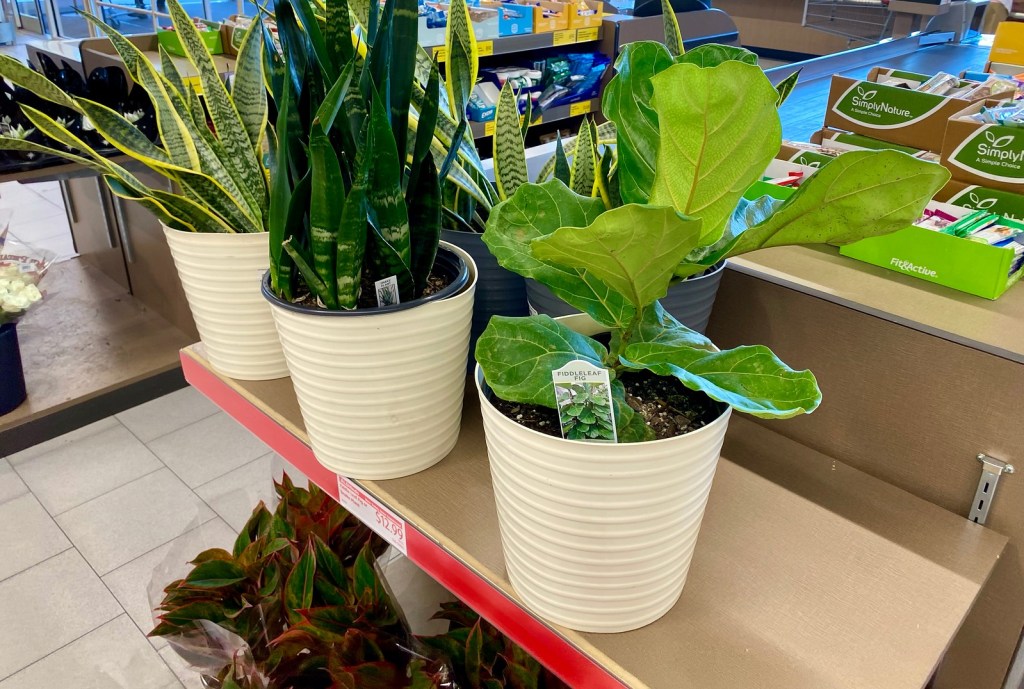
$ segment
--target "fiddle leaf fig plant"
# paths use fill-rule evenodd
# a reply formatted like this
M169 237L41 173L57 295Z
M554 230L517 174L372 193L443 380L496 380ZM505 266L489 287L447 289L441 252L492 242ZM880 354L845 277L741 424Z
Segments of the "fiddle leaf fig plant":
M635 372L678 380L684 387L760 418L786 418L814 411L822 397L812 372L793 370L760 344L719 351L709 339L683 326L657 303L674 283L703 271L729 257L769 246L819 243L842 244L895 231L909 225L950 175L944 168L895 151L849 152L826 164L784 202L767 196L751 200L743 197L778 151L782 137L777 107L786 94L775 88L745 50L711 44L675 57L661 43L639 42L628 45L617 62L618 73L605 90L604 109L617 130L617 195L589 195L557 178L538 184L525 184L492 211L483 240L503 267L543 283L555 294L609 330L607 346L543 315L526 318L494 317L477 343L476 356L492 393L507 401L556 407L551 371L579 359L609 370L619 443L653 439L653 431L625 401L623 378Z

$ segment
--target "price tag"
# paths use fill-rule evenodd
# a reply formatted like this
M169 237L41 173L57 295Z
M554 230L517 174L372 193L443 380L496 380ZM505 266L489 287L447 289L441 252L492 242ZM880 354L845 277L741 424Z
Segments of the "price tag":
M576 42L584 42L597 40L598 36L598 27L590 27L588 28L581 28L576 31Z
M608 371L583 360L575 360L552 372L556 403L563 438L573 440L617 443L617 432L614 420L613 402Z
M486 56L490 56L494 54L494 48L493 41L490 40L486 41L478 41L477 46L478 56L482 57Z
M565 30L555 31L552 35L552 45L555 46L567 45L575 42L577 33L575 30L567 29Z
M591 112L591 101L589 100L572 103L569 111L570 117L587 114Z
M201 78L198 76L194 76L190 77L183 78L183 84L186 86L191 86L198 96L203 94Z
M403 554L407 556L406 526L405 522L350 480L338 475L339 499L340 504Z
M447 54L445 46L436 46L432 48L432 55L436 58L438 62L444 62L447 58Z
M495 132L496 126L495 122L496 121L492 120L484 123L484 132L485 136L493 136Z
M397 276L391 276L378 280L374 283L378 305L380 307L396 305L400 303L399 291L397 280Z

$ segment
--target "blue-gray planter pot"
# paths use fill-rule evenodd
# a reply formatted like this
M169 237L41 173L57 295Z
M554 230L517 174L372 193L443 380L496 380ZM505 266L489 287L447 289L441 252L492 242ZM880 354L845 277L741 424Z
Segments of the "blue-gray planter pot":
M667 295L660 300L663 307L685 326L700 333L704 333L707 327L719 286L725 267L724 261L701 276L688 279L670 287ZM545 286L533 280L526 280L529 305L533 312L555 317L573 314L579 312L557 297Z
M525 316L529 313L525 282L522 277L501 267L483 242L481 234L448 230L443 230L441 239L457 246L470 254L477 266L478 276L471 333L469 366L471 371L475 363L473 353L478 338L493 315L512 316Z
M19 406L25 400L27 395L16 327L15 323L0 325L0 416L9 413Z

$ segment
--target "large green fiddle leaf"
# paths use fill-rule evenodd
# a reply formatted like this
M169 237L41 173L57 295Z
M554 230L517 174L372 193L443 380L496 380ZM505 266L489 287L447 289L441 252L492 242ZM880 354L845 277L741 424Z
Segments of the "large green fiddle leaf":
M482 368L486 382L498 397L506 401L534 404L555 408L555 399L551 372L575 360L583 360L596 366L602 366L607 352L600 343L576 332L546 315L539 315L523 318L493 316L476 344L475 356Z
M684 278L704 272L726 258L736 243L738 237L748 229L766 221L785 201L766 195L753 200L741 198L722 237L716 243L699 246L676 268L676 278Z
M729 61L736 61L755 66L758 66L758 58L755 53L740 47L718 44L705 44L677 57L674 62L693 64L702 68L711 68Z
M628 368L648 370L659 376L674 376L690 389L703 392L713 399L728 404L735 409L762 418L786 418L814 411L821 402L821 393L811 371L795 371L782 362L766 346L744 346L720 352L710 352L705 349L662 343L635 343L628 346L619 361Z
M682 217L671 207L630 204L603 213L588 227L564 227L545 237L534 240L531 244L534 257L543 261L587 271L629 300L636 309L649 305L666 294L675 269L685 256L696 247L701 233L701 220Z
M893 232L912 224L932 197L949 179L950 173L940 165L924 161L898 151L850 151L831 161L803 183L799 189L768 218L739 234L726 255L733 256L761 248L792 244L826 243L839 245Z
M661 306L660 302L656 302L643 309L641 315L629 334L629 341L633 343L645 343L669 346L675 346L712 351L716 349L712 342L705 336L684 326Z
M560 298L606 325L614 327L625 327L635 315L635 310L626 299L584 269L555 265L538 259L531 253L531 241L548 235L561 227L585 227L591 225L606 210L601 200L575 194L557 179L540 184L526 184L519 188L512 198L495 206L489 217L483 241L502 266L525 277L541 282Z
M606 86L602 99L602 111L615 125L617 134L618 176L620 180L620 192L624 203L643 203L647 201L655 176L655 163L659 142L658 114L651 105L653 92L652 77L673 65L672 56L663 44L652 41L639 41L625 45L615 64L616 74Z
M703 220L701 244L712 244L721 237L736 206L746 189L759 178L778 150L781 142L781 126L776 107L778 93L759 67L731 60L710 68L702 68L692 64L676 64L653 77L654 103L660 123L660 142L650 204L671 205L683 214Z

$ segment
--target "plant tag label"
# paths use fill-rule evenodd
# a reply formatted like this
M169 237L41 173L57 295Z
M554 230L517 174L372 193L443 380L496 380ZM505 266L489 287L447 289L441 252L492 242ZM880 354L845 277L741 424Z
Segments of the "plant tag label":
M400 304L400 300L397 279L395 275L379 280L374 283L378 305L380 307Z
M575 360L552 372L557 408L563 439L599 442L617 442L617 433L614 421L614 408L608 371L583 360Z
M368 494L348 478L338 475L339 503L346 509L403 554L407 556L406 523L390 510Z

